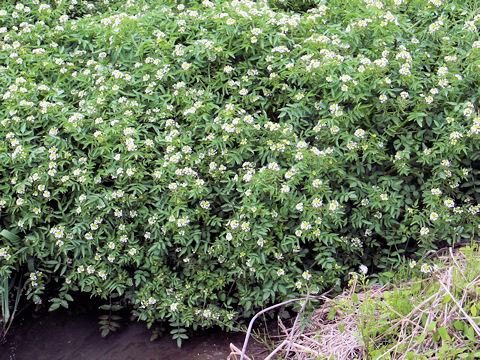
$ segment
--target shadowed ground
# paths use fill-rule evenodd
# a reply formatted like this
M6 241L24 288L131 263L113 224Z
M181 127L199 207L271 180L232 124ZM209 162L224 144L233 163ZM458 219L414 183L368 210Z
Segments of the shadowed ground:
M176 342L167 336L153 342L148 341L151 334L144 323L131 323L106 338L101 338L95 316L82 315L56 311L36 319L19 320L16 328L12 331L6 344L0 346L0 360L147 360L225 360L229 353L229 343L242 344L244 335L240 333L223 333L218 331L200 335L184 343L181 349L176 346Z

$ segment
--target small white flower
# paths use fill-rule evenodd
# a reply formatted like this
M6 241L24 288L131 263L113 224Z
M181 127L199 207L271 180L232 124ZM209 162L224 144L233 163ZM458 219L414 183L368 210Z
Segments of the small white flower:
M234 68L232 66L228 65L224 67L224 71L227 75L228 74L234 70Z
M430 229L426 227L422 227L420 230L420 235L422 235L423 236L428 234L430 230L428 230Z
M302 277L306 280L308 281L311 277L311 275L308 270L306 272L305 270L302 274Z
M347 148L350 150L353 150L357 148L357 143L353 141L349 141L347 144Z
M200 207L202 207L204 209L209 209L210 207L210 203L208 201L204 200L200 202Z
M365 130L361 129L357 129L354 134L355 136L359 138L363 138L364 137L366 133Z
M427 264L423 263L420 269L421 272L427 274L431 272L432 270L431 266Z
M107 276L107 274L104 270L100 270L99 272L98 270L98 275L101 279L106 280Z
M323 201L322 200L318 198L314 198L312 201L312 207L317 208L321 207L323 205Z
M330 200L329 206L329 210L332 211L336 211L340 206L339 202L336 200L332 200L331 202Z
M340 129L337 125L333 125L330 129L330 131L333 135L334 134L338 133Z
M314 179L312 183L312 185L314 188L318 188L323 185L323 182L319 179Z
M453 208L455 207L455 203L454 200L450 199L446 199L444 202L444 205L448 207L449 208Z
M361 274L366 275L368 272L368 267L362 264L362 265L359 266L359 270Z
M307 221L303 221L300 226L302 230L307 230L311 229L311 224Z

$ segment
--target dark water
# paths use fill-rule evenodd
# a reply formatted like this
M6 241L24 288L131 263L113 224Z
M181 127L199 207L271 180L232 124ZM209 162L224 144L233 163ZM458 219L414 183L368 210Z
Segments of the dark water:
M180 350L177 346L176 342L167 336L150 343L150 332L143 323L130 323L106 338L101 338L96 318L92 316L72 313L65 311L55 311L35 319L17 320L17 326L11 330L7 343L0 346L0 360L171 360L225 360L230 353L229 345L232 341L240 349L243 343L244 334L215 331L199 335L185 342ZM253 350L260 354L263 350L260 345L253 344ZM257 355L256 359L264 358Z

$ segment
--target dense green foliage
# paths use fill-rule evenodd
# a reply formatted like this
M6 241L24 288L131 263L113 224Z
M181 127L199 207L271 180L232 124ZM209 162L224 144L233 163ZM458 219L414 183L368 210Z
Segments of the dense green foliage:
M115 292L127 298L140 320L169 319L179 326L231 325L236 318L249 316L259 307L306 291L317 292L340 284L360 263L375 269L389 269L413 251L472 236L478 223L478 170L480 121L477 106L480 54L478 10L467 1L375 0L281 2L215 2L123 1L4 1L0 10L0 108L0 201L1 213L0 276L10 278L25 271L27 297L37 303L52 301L52 309L66 304L77 289L104 298Z

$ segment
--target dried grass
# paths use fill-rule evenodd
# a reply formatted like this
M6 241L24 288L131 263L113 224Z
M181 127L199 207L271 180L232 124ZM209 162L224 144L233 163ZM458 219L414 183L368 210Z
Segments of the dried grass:
M468 303L480 298L473 290L476 286L480 286L480 274L466 274L469 261L480 261L478 252L471 253L469 260L461 250L454 254L450 248L446 255L441 256L437 254L437 259L442 265L428 278L419 282L406 282L397 288L406 289L415 284L421 284L422 289L414 301L415 305L407 315L399 314L384 298L384 292L392 290L394 285L376 286L368 287L366 291L356 291L355 287L332 299L322 295L323 304L310 315L306 325L295 323L288 329L279 318L279 327L283 335L281 342L264 360L282 359L299 360L323 359L350 360L367 358L359 325L366 315L362 312L362 305L367 298L374 301L377 313L371 314L369 321L382 320L389 328L370 341L378 348L383 347L384 351L377 359L404 359L406 353L411 352L420 355L432 350L438 350L442 342L433 340L433 331L427 331L429 324L435 321L437 329L441 327L446 328L451 339L450 346L459 349L472 347L472 342L467 340L452 324L457 320L467 322L473 329L480 345L480 328L465 309ZM240 351L232 345L232 353L228 360L239 360ZM423 341L417 339L425 333ZM445 301L446 295L452 301ZM340 304L350 304L347 308ZM353 297L358 297L358 301L354 301ZM425 294L425 299L420 299Z

